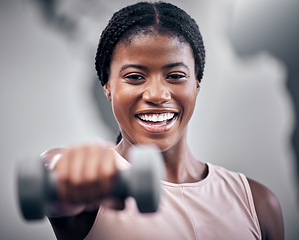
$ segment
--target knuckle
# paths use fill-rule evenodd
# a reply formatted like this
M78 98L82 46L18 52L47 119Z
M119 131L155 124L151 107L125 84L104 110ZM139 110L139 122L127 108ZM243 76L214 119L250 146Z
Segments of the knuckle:
M85 177L85 182L84 186L89 187L89 186L93 186L97 184L99 180L98 180L97 176L91 175L89 175Z

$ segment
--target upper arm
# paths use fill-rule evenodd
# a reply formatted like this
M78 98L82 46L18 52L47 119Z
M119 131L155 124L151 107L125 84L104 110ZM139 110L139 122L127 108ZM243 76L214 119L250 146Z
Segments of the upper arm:
M94 210L96 211L88 212L83 212L79 214L76 216L71 217L53 218L49 218L49 220L55 233L57 239L59 240L70 239L74 240L78 239L84 239L87 235L91 229L93 225L97 215L98 209Z
M279 240L284 239L284 230L282 213L281 209L280 204L277 198L268 188L261 184L253 180L248 179L251 189L255 206L261 229L263 239L274 240Z

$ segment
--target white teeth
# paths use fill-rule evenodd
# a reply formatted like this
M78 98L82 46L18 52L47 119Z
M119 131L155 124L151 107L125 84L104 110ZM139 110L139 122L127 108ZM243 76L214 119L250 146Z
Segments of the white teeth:
M174 117L174 113L164 113L160 114L141 114L137 116L142 120L145 121L160 122L172 119Z

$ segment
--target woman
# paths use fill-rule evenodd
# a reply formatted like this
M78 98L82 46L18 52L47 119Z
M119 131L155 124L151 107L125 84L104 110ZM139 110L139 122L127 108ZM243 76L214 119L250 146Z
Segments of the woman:
M198 161L191 153L187 144L187 127L193 113L203 74L205 59L205 52L201 35L195 21L184 11L168 3L149 3L143 2L126 7L115 13L102 34L96 56L96 69L106 95L111 102L113 111L119 126L122 138L116 147L97 142L65 149L52 149L44 155L46 161L58 174L60 201L53 206L48 216L58 239L242 239L283 239L284 234L282 216L279 203L273 193L264 186L237 173L231 172L220 167ZM162 200L158 212L153 214L141 214L137 212L135 202L129 199L124 203L116 200L108 202L109 208L104 202L112 188L118 169L128 167L127 156L129 148L136 144L155 144L160 150L163 156L166 169L166 178L162 181L163 191Z

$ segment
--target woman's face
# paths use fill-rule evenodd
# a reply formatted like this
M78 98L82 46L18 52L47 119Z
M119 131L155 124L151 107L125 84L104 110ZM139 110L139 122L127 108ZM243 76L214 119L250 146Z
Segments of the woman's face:
M106 94L111 101L114 114L119 125L124 140L134 144L154 144L158 146L162 152L167 151L186 138L187 129L187 125L192 115L194 109L199 88L199 83L196 78L195 71L195 64L192 50L188 44L180 41L177 37L173 37L154 33L146 35L141 34L132 38L130 42L121 42L116 45L112 59L110 69L110 76L108 82L104 87Z

